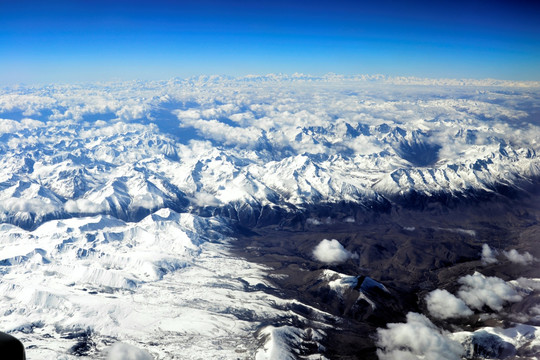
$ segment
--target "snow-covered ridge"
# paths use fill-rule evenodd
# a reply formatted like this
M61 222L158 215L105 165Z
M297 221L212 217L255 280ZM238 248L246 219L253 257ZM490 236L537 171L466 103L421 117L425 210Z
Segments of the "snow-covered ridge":
M438 82L411 87L398 86L387 78L347 78L329 75L321 78L293 75L294 79L311 80L291 83L286 76L266 76L262 82L218 77L195 80L156 82L138 82L3 89L0 93L0 220L29 227L47 220L81 215L108 214L124 220L138 220L160 208L170 208L181 211L228 208L224 213L252 212L256 221L262 208L300 208L308 204L349 202L363 204L401 196L413 191L428 196L436 194L460 195L472 191L492 192L500 185L511 186L536 180L540 173L538 134L539 94L534 87L492 86L488 83L457 87Z

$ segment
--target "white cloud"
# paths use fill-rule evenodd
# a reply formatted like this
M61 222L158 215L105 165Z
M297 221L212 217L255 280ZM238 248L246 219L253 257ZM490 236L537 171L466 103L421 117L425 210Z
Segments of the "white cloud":
M387 325L388 329L378 329L377 332L378 337L377 342L377 354L380 360L405 360L409 359L450 360L460 360L464 349L459 343L450 339L443 333L425 316L411 312L407 314L407 323L391 323Z
M7 133L12 133L18 131L20 128L20 123L13 120L7 119L0 119L0 134Z
M20 123L26 128L31 129L39 128L44 126L46 125L42 122L41 121L28 118L23 118Z
M501 118L526 119L525 101L532 102L540 97L528 88L515 88L513 96L477 88L445 87L449 80L391 78L383 77L301 77L315 86L300 82L300 78L282 75L245 80L219 77L158 82L132 82L70 86L60 86L7 90L0 94L0 110L16 114L0 113L4 117L22 116L22 112L44 122L0 120L0 133L4 133L4 148L11 155L19 151L55 151L54 165L60 159L84 163L86 169L96 169L75 196L80 196L111 179L104 167L145 160L136 166L150 167L185 193L192 194L196 191L218 196L216 189L232 183L248 170L261 184L282 196L278 201L300 204L311 201L357 201L375 196L374 192L397 194L404 190L415 190L429 194L438 191L460 192L473 186L483 187L499 180L511 181L513 176L538 176L539 159L525 155L527 151L540 151L537 139L538 125L530 124L519 131L513 128L516 122L505 124ZM203 178L190 179L183 171L197 161L205 162L207 154L199 151L201 142L189 141L196 128L197 138L205 138L208 151L218 150L235 171L222 178L207 172ZM405 141L416 140L442 146L437 161L424 168L413 168L394 150ZM178 160L163 165L161 144L175 141L179 135L183 145L176 147ZM321 155L311 157L312 165L289 172L276 172L292 164L290 160L305 153ZM392 86L397 82L425 84L417 89ZM263 204L269 199L261 192L247 194ZM210 197L195 198L202 204L212 202ZM41 181L36 173L27 175L35 182ZM499 156L502 143L509 156ZM465 234L474 235L471 230L455 229ZM510 83L495 82L490 84L514 86ZM46 187L55 180L45 179ZM372 87L372 81L378 82L378 86Z
M132 120L144 118L147 114L147 110L145 105L138 104L134 104L130 106L125 106L120 109L116 112L116 114L120 120L125 121L132 121Z
M476 232L473 230L464 229L458 228L445 228L437 227L436 229L447 231L460 234L471 236L473 237L476 236Z
M441 319L464 317L472 315L473 313L467 305L462 300L445 290L438 289L429 293L426 297L426 301L428 309L431 315Z
M244 146L249 145L254 145L261 136L261 132L259 129L252 127L234 127L216 120L206 120L196 119L198 120L183 119L182 126L191 126L198 130L204 137L224 143L226 145L240 145Z
M529 252L526 252L522 254L517 251L517 250L513 249L509 251L510 252L504 251L503 253L505 257L513 263L524 265L528 265L532 263L535 259Z
M40 198L32 198L28 199L20 198L9 198L1 201L0 206L0 210L3 211L15 213L21 212L26 213L43 214L52 213L59 210L56 205L48 199Z
M153 124L146 125L131 123L119 122L115 122L107 126L103 126L103 122L98 122L97 126L95 126L87 130L83 129L79 131L80 136L84 138L111 137L120 134L126 134L131 133L140 135L141 134L157 132L157 127Z
M213 195L205 192L200 191L195 193L193 198L189 199L192 201L198 206L218 206L222 203Z
M539 317L540 317L540 304L532 307L528 310L529 314Z
M499 278L495 277L487 277L477 272L472 275L468 275L461 278L457 281L462 285L457 295L470 307L480 310L485 306L487 306L494 310L498 311L502 310L503 306L506 302L517 302L523 299L510 284Z
M334 239L330 240L324 239L314 248L313 253L316 260L329 264L337 264L342 263L348 260L357 256L344 248L340 242Z
M109 348L108 355L108 360L151 360L154 358L146 351L125 343L118 342Z
M493 264L498 262L497 257L496 259L497 251L495 250L490 248L488 244L483 244L482 248L481 259L483 264Z
M69 200L64 204L64 208L66 212L72 213L91 214L96 214L107 209L103 205L95 203L87 199L78 199L76 200Z
M0 119L0 134L7 133L7 134L14 133L21 130L26 129L30 130L39 128L45 125L44 123L37 120L30 119L26 118L21 120L20 122L8 119Z

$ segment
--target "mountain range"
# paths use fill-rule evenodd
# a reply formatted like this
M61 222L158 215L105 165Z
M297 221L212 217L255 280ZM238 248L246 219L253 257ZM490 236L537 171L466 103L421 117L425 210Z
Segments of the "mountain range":
M540 95L538 83L329 75L318 77L298 74L236 78L218 77L72 85L23 86L0 89L0 253L2 330L20 337L33 358L113 357L115 352L132 352L136 358L253 358L262 359L369 358L392 359L413 356L458 358L531 358L540 351L538 305L540 290L535 264L540 255L534 245L540 213L537 204L540 174ZM476 308L468 293L469 275L478 284L491 281L507 292L496 295L501 307L484 304ZM400 336L421 329L440 349L420 344L400 345ZM466 316L440 317L439 302L459 307ZM491 258L483 253L483 245L493 251Z

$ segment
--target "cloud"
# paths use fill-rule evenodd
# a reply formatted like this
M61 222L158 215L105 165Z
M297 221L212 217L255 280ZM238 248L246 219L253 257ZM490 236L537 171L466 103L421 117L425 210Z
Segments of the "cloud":
M337 264L342 263L352 258L358 257L357 255L352 253L344 248L337 240L334 239L330 240L324 239L314 248L313 253L315 259L321 262L329 264Z
M526 253L520 254L517 250L513 249L508 252L507 251L503 251L503 255L509 260L513 263L524 265L528 265L532 263L535 259L529 252L524 252Z
M72 213L91 214L96 214L107 209L103 205L95 203L89 200L85 199L78 199L76 200L69 200L64 204L64 208L66 212Z
M4 119L0 118L0 135L5 133L9 134L17 132L26 129L31 130L39 128L44 126L44 123L36 120L25 118L20 121L16 121L8 119Z
M224 143L225 145L254 146L259 138L261 137L261 131L253 127L248 127L244 128L231 126L214 119L210 120L197 120L183 119L182 126L190 126L198 130L201 135L207 138Z
M299 204L320 200L356 202L382 194L395 194L411 190L427 194L440 191L462 192L472 186L482 188L499 180L510 181L517 176L534 177L538 175L538 157L527 156L527 151L539 153L539 145L534 135L538 133L538 124L527 124L528 128L515 129L517 121L504 123L505 119L526 119L526 101L539 100L540 96L526 88L514 88L514 95L469 88L443 87L450 80L374 77L293 77L285 75L272 75L246 79L217 77L159 82L122 82L93 84L80 86L61 85L5 90L0 95L0 117L16 119L0 120L1 150L9 157L20 152L43 154L33 174L24 174L34 182L41 182L66 198L77 198L110 180L109 170L119 165L141 161L137 166L163 177L185 194L199 192L217 196L247 173L260 183L259 189L268 188L281 196L269 199L264 190L247 194L260 203ZM68 189L59 191L43 166L41 172L37 171L40 163L59 169L70 162L84 164L84 169L93 169L76 193ZM426 168L413 168L396 151L402 143L418 141L442 146L435 163ZM197 161L204 163L219 150L221 159L222 177L207 171L201 179L182 175ZM174 162L162 161L164 143L176 144ZM294 159L307 153L311 162L294 169ZM423 88L394 87L395 82L423 83ZM196 197L194 205L215 203L210 196ZM203 152L192 137L208 141ZM471 230L455 229L465 234L474 235ZM25 120L23 116L31 116L41 121ZM372 87L370 81L377 81L380 86ZM9 175L10 167L4 166L4 173ZM317 86L305 86L305 80Z
M495 277L487 277L477 272L472 275L468 275L461 278L457 281L462 285L457 295L470 307L480 310L485 306L497 311L502 310L503 306L506 302L517 302L523 299L510 284L499 278Z
M490 248L488 244L483 244L482 248L481 259L483 264L493 264L498 262L497 257L496 259L497 251L495 250Z
M429 293L426 297L426 301L429 313L435 317L442 319L471 316L473 313L469 307L464 302L464 301L458 298L446 290L437 289Z
M540 304L532 307L528 310L529 314L533 315L540 318Z
M213 195L205 192L199 191L201 192L196 192L194 193L194 197L190 198L191 201L198 206L204 207L207 206L218 206L222 203Z
M12 133L18 131L20 128L20 123L13 120L7 119L0 119L0 134L7 133Z
M388 329L377 329L377 354L380 360L397 360L420 359L460 360L464 351L463 347L457 342L450 339L443 333L425 316L417 313L411 312L407 314L407 323L391 323L387 325Z
M41 214L52 213L58 211L57 204L53 203L49 199L41 198L32 198L28 199L22 198L9 198L1 201L0 206L0 211L10 212L15 213L28 213Z
M117 342L109 348L108 355L108 360L151 360L154 358L146 351L125 343Z

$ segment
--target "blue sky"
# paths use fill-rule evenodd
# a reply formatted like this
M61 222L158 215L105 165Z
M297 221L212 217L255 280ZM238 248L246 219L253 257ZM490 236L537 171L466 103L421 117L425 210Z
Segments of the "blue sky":
M20 83L67 82L118 79L164 79L204 74L221 74L234 75L300 72L314 74L333 72L344 74L383 74L427 77L490 78L540 81L540 6L530 1L371 1L229 1L202 0L198 1L113 1L92 0L50 1L0 0L0 86Z

